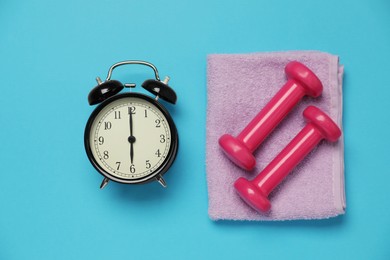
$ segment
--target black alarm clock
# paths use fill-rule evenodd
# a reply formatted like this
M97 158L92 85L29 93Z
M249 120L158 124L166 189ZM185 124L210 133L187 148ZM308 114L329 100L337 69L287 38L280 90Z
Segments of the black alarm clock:
M155 180L166 188L166 183L163 176L172 165L177 155L179 138L176 127L172 118L168 111L159 101L161 99L172 104L176 103L177 97L173 89L168 86L169 76L161 82L157 69L153 64L143 61L131 60L116 63L109 68L108 75L103 83L99 77L96 78L98 85L92 89L88 96L89 105L99 104L92 113L87 122L84 135L84 143L87 156L93 166L104 178L100 186L102 190L110 180L125 184L141 184ZM136 85L132 83L123 83L111 79L112 71L119 66L132 64L144 65L154 69L155 79L148 79L142 83L142 87L154 95L154 97L131 91ZM130 92L118 94L125 88L129 88Z

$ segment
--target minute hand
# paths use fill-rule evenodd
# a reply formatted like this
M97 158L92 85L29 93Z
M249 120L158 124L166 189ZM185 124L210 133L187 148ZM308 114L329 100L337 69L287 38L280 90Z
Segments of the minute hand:
M130 111L129 123L130 127L130 136L133 136L133 123L132 116L132 112Z

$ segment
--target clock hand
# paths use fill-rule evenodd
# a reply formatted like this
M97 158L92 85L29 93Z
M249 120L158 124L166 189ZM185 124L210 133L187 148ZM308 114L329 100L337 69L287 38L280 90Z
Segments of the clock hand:
M133 123L132 120L133 122L132 117L132 113L130 109L129 125L130 123L130 136L133 136Z
M131 142L130 145L130 156L131 164L133 164L134 151L133 146L133 142Z
M134 153L134 149L133 144L135 141L135 137L133 135L133 122L132 113L130 109L129 113L130 111L129 121L130 131L130 135L128 139L128 140L130 144L130 159L132 165L133 163Z

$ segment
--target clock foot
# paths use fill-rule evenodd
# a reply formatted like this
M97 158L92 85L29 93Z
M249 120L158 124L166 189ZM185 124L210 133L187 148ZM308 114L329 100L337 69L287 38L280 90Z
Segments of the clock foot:
M165 181L162 177L161 175L157 175L157 177L156 178L159 183L165 188L167 187L167 185Z
M100 189L102 189L108 184L109 180L108 178L104 178L100 186Z

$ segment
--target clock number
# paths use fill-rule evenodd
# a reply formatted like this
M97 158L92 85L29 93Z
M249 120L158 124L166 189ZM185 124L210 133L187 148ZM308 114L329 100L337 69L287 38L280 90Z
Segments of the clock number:
M160 143L165 143L166 139L165 141L165 137L162 133L160 136Z
M150 160L146 160L146 169L150 169L151 167Z
M114 118L117 119L121 119L121 113L120 112L122 111L114 111Z
M122 162L116 162L117 166L117 170L119 170L121 163Z
M161 157L160 149L159 148L155 154L156 155L158 156L156 157Z
M109 157L109 155L108 151L104 151L103 154L103 158L107 160Z
M108 130L111 129L112 125L110 121L106 122L104 122L104 130Z
M104 143L104 138L105 137L101 136L98 138L99 144L99 145L103 145Z
M146 108L144 111L144 117L147 118L148 116Z
M128 107L128 114L135 114L136 107L132 106L130 107Z
M160 128L161 127L160 124L161 123L159 119L157 119L155 120L156 126L156 128Z
M136 169L135 170L134 164L131 164L130 169L130 173L135 173Z

